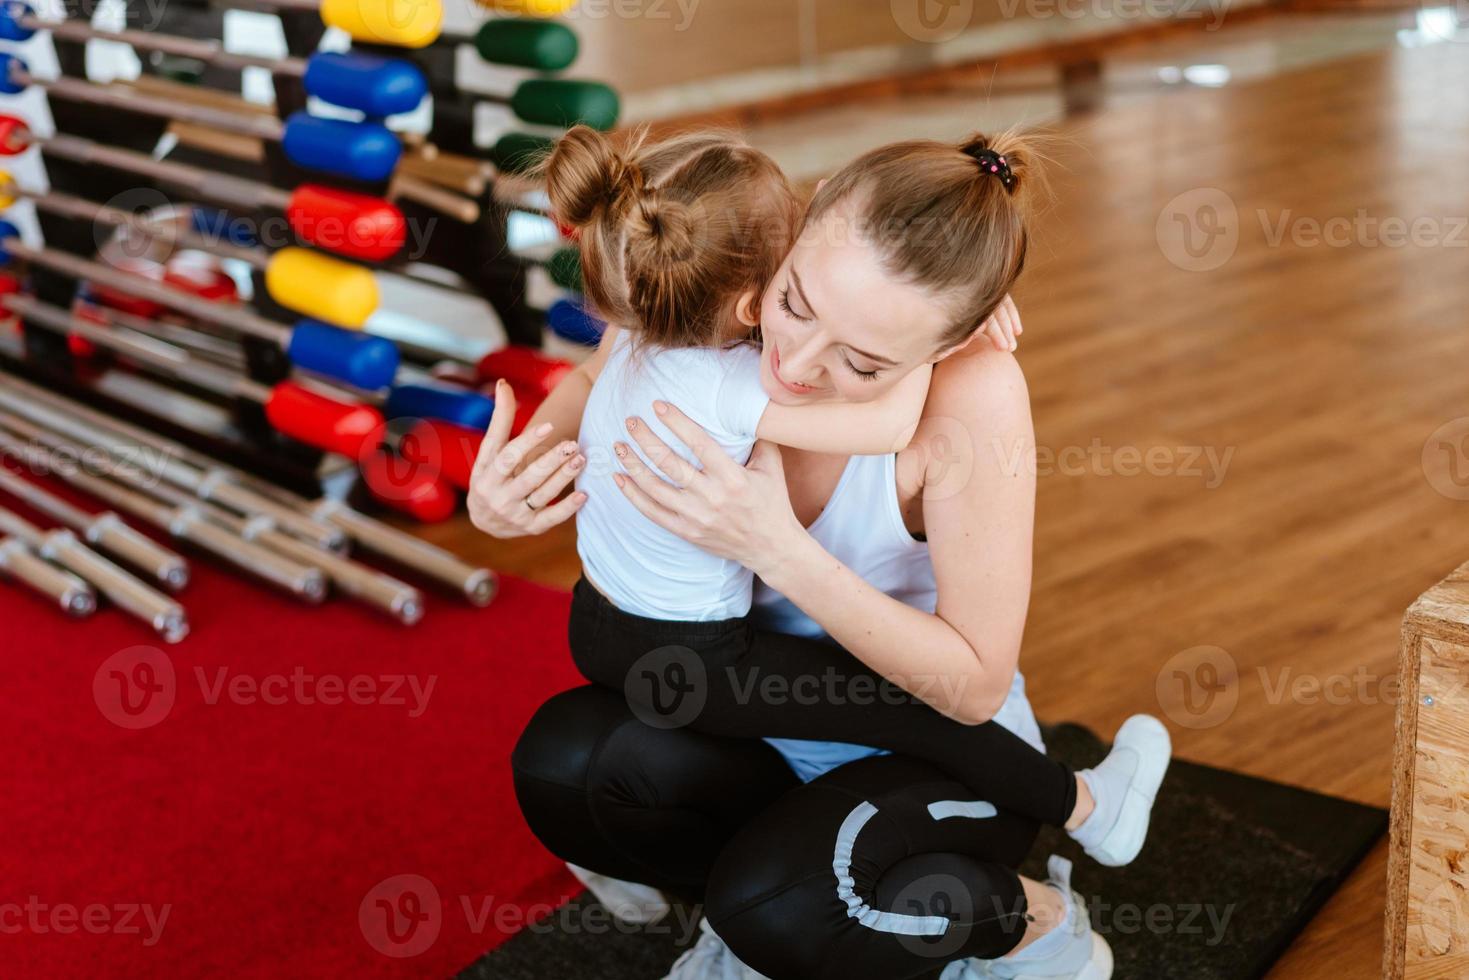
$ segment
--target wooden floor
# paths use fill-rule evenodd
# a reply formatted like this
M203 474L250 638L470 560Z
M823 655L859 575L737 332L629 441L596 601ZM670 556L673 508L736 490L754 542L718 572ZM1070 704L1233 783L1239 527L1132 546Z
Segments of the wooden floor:
M1359 57L1249 85L1186 92L1099 113L1064 126L1056 194L1019 298L1027 327L1022 350L1042 449L1102 447L1102 464L1041 470L1033 603L1023 660L1037 712L1046 719L1077 719L1107 732L1136 710L1167 713L1180 756L1378 805L1389 802L1395 663L1400 616L1415 596L1469 556L1469 491L1445 453L1465 450L1460 431L1423 451L1435 429L1469 414L1469 254L1462 161L1469 158L1469 61L1457 46L1447 44ZM1283 960L1274 977L1370 977L1379 973L1385 848L1380 847ZM440 532L509 572L566 584L577 568L569 533L509 549L451 526ZM1187 218L1210 219L1208 187L1223 193L1237 212L1238 245L1230 260L1209 271L1186 271L1170 203ZM1271 238L1280 223L1356 216L1364 213L1354 243L1311 245L1308 234ZM1420 243L1392 246L1369 221L1420 220ZM1217 487L1188 446L1233 454ZM1120 450L1154 453L1151 475L1122 475ZM1180 677L1190 680L1215 700L1184 701ZM1220 647L1210 662L1195 647ZM1294 685L1324 683L1325 695Z

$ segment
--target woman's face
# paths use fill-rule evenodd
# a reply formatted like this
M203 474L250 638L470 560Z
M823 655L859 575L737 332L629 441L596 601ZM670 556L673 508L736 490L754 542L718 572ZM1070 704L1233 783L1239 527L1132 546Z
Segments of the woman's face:
M949 324L949 314L938 301L920 288L894 280L883 270L877 249L852 230L858 227L845 204L839 204L806 228L761 298L760 321L763 343L761 376L764 389L775 403L789 405L820 401L868 401L882 394L912 370L935 359L940 337Z

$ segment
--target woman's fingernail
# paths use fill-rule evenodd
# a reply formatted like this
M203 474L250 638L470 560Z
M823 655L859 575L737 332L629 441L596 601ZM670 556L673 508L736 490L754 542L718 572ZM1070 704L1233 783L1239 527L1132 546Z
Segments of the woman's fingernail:
M563 443L561 447L561 454L564 456L570 456L577 450L577 444L573 442Z
M583 492L578 492L573 495L573 499L578 506L586 502L588 496Z
M1009 348L1011 352L1013 352L1018 349L1018 341L1012 339Z
M575 471L580 469L584 462L584 457L578 456L569 461L568 466L570 470Z
M618 488L623 488L625 485L625 477L619 473L614 473L613 476L614 481Z
M536 436L543 436L549 433L554 428L553 423L549 422L544 422L537 427L536 432Z
M502 379L497 379L495 387L497 395L502 393L505 389L506 382Z
M635 417L626 419L626 427L631 431L635 430L638 424L637 419Z
M660 400L655 400L653 404L656 414L661 415L659 416L666 414L668 407L667 403Z
M618 443L614 447L614 451L619 458L625 458L627 455L627 448L624 444Z

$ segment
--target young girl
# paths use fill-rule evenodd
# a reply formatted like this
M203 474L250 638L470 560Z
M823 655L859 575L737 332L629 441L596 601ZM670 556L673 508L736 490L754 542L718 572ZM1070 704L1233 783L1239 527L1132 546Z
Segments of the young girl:
M928 368L915 370L875 400L788 405L772 403L761 377L761 357L747 339L758 335L762 295L795 239L798 205L780 170L764 155L729 137L705 132L619 151L602 135L580 126L568 132L545 164L548 193L557 217L578 229L587 297L610 323L597 354L582 369L591 386L579 438L589 463L578 479L578 546L586 575L575 589L569 634L573 658L590 681L622 690L645 722L724 735L844 741L925 759L953 774L983 801L965 806L997 807L1067 828L1093 858L1109 866L1128 863L1142 847L1154 795L1168 763L1168 735L1156 719L1137 715L1120 729L1111 755L1095 769L1074 773L996 723L964 726L874 674L838 648L753 629L748 620L754 576L740 564L708 554L645 519L614 485L614 467L591 450L622 441L635 416L656 417L664 400L677 404L730 458L744 463L757 439L824 453L887 454L908 445L928 388ZM1026 230L1012 199L1024 171L1024 156L975 141L975 192L1001 195L991 251L1004 296L1023 265ZM570 443L558 451L571 460L577 448Z

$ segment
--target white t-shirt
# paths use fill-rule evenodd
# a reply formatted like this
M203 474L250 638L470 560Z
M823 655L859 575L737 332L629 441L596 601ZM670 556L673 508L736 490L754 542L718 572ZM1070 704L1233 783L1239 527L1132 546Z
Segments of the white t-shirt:
M659 398L676 406L700 426L736 463L746 463L754 444L758 423L770 401L760 382L760 354L750 345L723 349L647 349L634 358L629 333L620 333L588 397L578 440L588 463L576 486L589 497L577 515L578 550L587 578L621 610L649 618L674 621L709 621L743 616L750 611L753 577L743 566L707 553L646 519L625 497L612 478L621 468L611 448L620 440L642 455L625 426L626 419L636 415L683 458L698 466L690 451L658 420L651 403Z
M905 525L896 490L896 455L851 457L825 508L807 530L820 545L867 583L908 605L930 614L935 610L938 592L928 543L914 539ZM809 781L845 763L885 752L868 747L843 743L768 738L802 780ZM757 627L798 636L829 639L823 628L783 596L757 581L752 616ZM1017 671L1006 699L993 720L1044 753L1040 730L1027 698L1023 676Z

